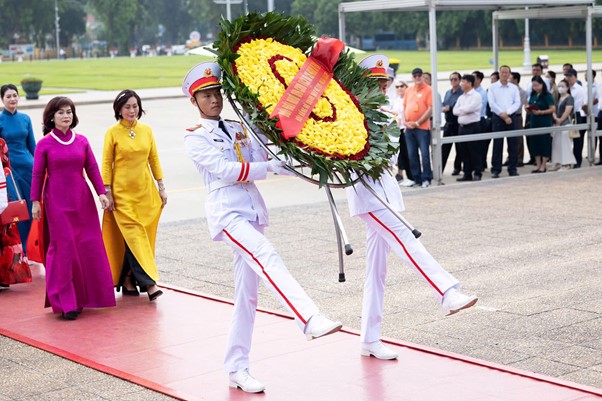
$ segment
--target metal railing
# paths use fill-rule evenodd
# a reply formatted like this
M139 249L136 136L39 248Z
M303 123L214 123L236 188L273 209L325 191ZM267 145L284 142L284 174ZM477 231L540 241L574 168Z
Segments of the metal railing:
M582 131L587 129L586 136L588 139L588 155L587 159L590 165L594 163L595 137L602 137L602 131L595 130L597 125L590 116L591 121L586 123L536 128L522 129L507 131L492 132L475 134L450 136L445 137L441 136L437 137L437 134L442 134L443 129L431 130L432 136L431 140L433 169L434 179L441 183L442 181L442 156L441 145L446 144L468 142L510 137L529 136L574 130Z

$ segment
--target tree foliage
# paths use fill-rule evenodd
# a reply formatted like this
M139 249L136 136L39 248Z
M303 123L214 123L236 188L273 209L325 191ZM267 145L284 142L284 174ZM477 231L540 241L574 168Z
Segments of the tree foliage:
M93 14L102 27L94 39L105 40L109 46L119 48L123 51L132 46L181 44L185 42L191 31L200 31L203 43L213 39L220 31L218 23L221 16L226 16L226 5L209 0L57 0L60 20L60 43L67 45L85 35L85 14ZM0 48L5 48L12 43L34 43L40 47L53 47L55 32L54 8L55 0L0 0L0 8L3 17L0 26ZM381 31L393 32L402 39L415 39L419 46L428 46L428 16L426 12L365 12L346 14L346 24L347 40L373 35ZM491 46L491 12L477 10L437 12L438 48L465 48L479 46ZM338 6L342 0L273 0L275 11L296 17L302 16L315 26L317 33L338 36ZM585 24L583 20L531 20L530 25L531 46L565 46L570 43L583 46L585 39ZM521 45L524 33L524 21L520 20L500 21L500 37L504 45ZM231 4L232 19L247 12L266 12L268 0L245 0L242 4ZM602 35L602 18L593 20L593 35ZM598 37L598 42L602 43L602 37ZM602 4L602 0L596 0L598 4Z

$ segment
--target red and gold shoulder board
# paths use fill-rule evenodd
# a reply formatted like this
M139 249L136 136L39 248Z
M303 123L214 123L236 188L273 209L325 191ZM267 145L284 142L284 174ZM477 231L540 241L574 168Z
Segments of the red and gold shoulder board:
M203 126L202 124L197 124L191 127L186 129L187 131L192 132Z

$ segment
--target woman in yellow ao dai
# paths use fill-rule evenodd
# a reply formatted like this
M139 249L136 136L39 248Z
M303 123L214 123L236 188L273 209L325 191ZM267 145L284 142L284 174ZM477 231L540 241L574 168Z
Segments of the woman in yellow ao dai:
M111 267L114 285L126 295L139 295L136 285L140 287L140 292L147 292L151 302L163 293L157 288L158 272L154 257L156 234L161 212L167 201L162 171L152 131L149 126L138 121L143 113L140 97L133 90L124 90L117 95L113 107L118 123L109 128L105 136L102 169L102 178L111 202L111 208L104 213L102 230L103 238ZM153 182L153 178L157 181L157 185Z

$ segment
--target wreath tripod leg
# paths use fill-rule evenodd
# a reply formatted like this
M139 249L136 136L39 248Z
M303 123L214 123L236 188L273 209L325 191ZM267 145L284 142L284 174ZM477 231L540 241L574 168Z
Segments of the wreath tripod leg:
M354 252L349 242L347 235L345 231L333 197L330 189L327 185L325 188L334 222L337 239L337 244L339 263L339 275L338 282L346 282L344 269L343 248L346 255L350 255Z

